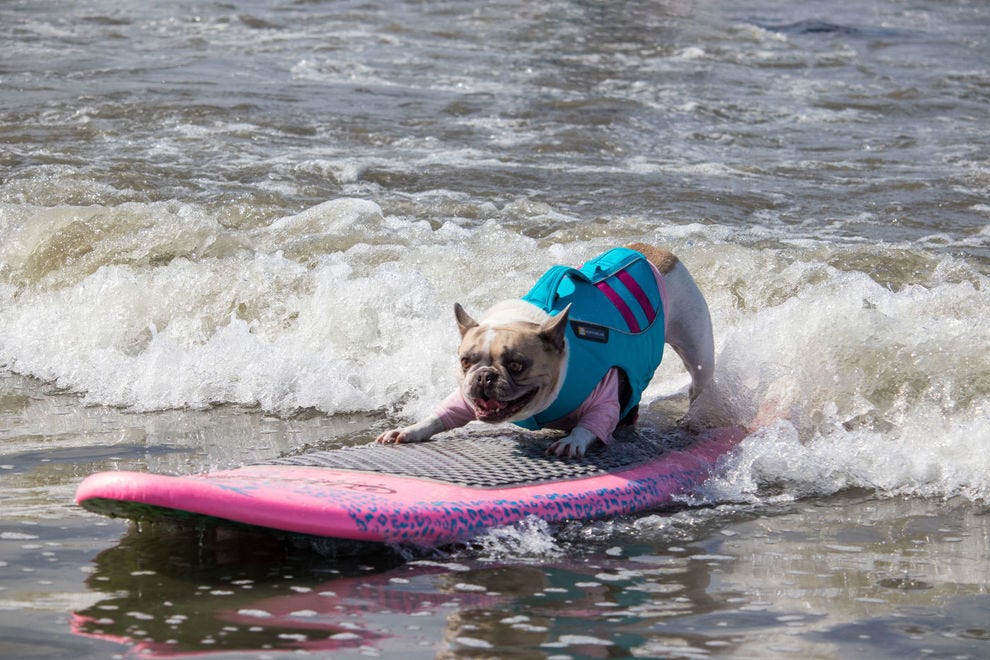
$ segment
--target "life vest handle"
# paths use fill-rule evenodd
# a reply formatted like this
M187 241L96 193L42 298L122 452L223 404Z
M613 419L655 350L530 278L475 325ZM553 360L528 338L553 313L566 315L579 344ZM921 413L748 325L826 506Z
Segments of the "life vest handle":
M590 283L591 281L584 273L572 267L557 265L552 267L543 274L524 299L546 310L552 315L560 310L554 310L554 303L559 298L558 291L563 280L569 276L577 276ZM534 292L538 293L538 297L534 296Z
M553 266L544 273L523 299L536 305L553 314L560 310L554 310L554 304L559 297L558 292L562 281L567 277L578 278L589 284L593 285L610 278L625 270L639 259L646 259L641 253L628 248L614 248L583 265L581 269L560 265ZM590 275L585 269L593 271Z

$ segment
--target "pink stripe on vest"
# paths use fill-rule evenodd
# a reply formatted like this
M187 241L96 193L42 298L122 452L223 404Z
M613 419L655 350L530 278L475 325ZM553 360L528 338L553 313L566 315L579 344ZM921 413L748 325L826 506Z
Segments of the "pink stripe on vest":
M619 280L623 283L640 305L647 319L647 324L652 324L656 317L656 312L646 294L633 277L626 271L622 271L617 276Z
M627 324L631 332L636 333L640 332L640 327L631 309L627 306L625 302L614 290L607 282L603 281L595 285L609 300L618 310Z

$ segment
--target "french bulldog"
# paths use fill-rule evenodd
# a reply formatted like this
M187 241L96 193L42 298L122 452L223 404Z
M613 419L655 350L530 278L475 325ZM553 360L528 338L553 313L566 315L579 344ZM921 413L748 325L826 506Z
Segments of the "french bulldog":
M557 397L568 369L580 369L582 365L568 363L569 341L565 335L570 307L552 316L532 303L516 298L498 303L476 321L459 304L455 304L455 316L461 336L459 351L458 388L428 416L415 424L383 432L376 441L384 444L426 441L435 434L476 420L492 424L526 420L547 409ZM662 303L665 322L664 341L677 353L691 377L689 396L692 404L711 382L714 370L713 328L707 303L688 270L671 251L641 243L628 246L647 257L666 295ZM612 368L577 410L544 426L569 432L566 436L551 444L546 453L564 457L582 457L595 442L609 443L618 424L635 417L634 412L620 421L621 398L629 383L623 381L622 370Z

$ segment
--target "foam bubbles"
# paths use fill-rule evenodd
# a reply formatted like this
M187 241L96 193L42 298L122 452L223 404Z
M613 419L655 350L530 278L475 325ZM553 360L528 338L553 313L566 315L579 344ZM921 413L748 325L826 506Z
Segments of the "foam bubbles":
M472 542L486 555L498 560L509 558L518 559L522 558L543 559L558 557L563 554L563 549L558 545L548 524L540 518L528 517L515 524L489 530Z
M226 226L208 208L176 203L124 204L112 207L3 207L0 227L11 239L0 246L0 365L83 393L87 402L150 410L234 403L283 414L310 408L327 414L382 410L402 419L423 415L451 390L457 337L451 309L455 300L478 314L495 301L524 293L547 267L555 263L578 264L621 240L556 219L554 234L541 239L514 228L519 215L546 214L548 209L515 201L503 208L468 209L463 199L438 191L428 194L433 222L387 213L371 201L347 198L333 199L284 217L242 228ZM626 218L616 228L633 239L650 235L675 249L706 292L716 331L716 385L692 408L688 419L702 424L746 424L756 430L734 457L726 478L709 486L713 498L744 499L764 496L768 486L794 497L861 487L889 493L984 499L990 494L988 431L990 378L987 279L962 261L916 251L793 241L773 244L767 227L746 238L730 237L725 227L696 225L656 228L649 218ZM688 377L670 352L644 396L644 404L683 400ZM520 539L491 541L524 545L534 537Z
M724 328L717 358L717 395L705 401L695 416L748 422L757 429L729 461L727 472L714 482L714 499L752 499L772 485L794 497L830 494L853 486L891 495L957 496L986 500L990 495L990 427L987 396L990 368L985 347L990 345L990 329L976 320L990 313L985 279L971 274L946 278L945 262L930 265L930 281L898 287L885 286L861 271L844 271L810 259L786 265L773 285L760 288L742 286L734 311L715 308ZM749 304L748 298L769 295L773 298Z
M502 276L515 253L534 255L534 242L489 223L469 232L449 222L435 229L425 222L384 215L376 204L360 200L338 198L260 227L241 231L220 226L207 212L193 206L127 204L116 208L66 208L30 218L49 230L20 229L32 223L6 217L16 240L4 244L7 279L0 293L5 312L0 319L0 364L85 394L86 401L143 410L208 406L219 403L255 405L281 414L308 407L331 413L401 406L411 415L423 414L452 387L452 357L457 336L450 310L455 299L478 308L499 297L518 293L534 275Z

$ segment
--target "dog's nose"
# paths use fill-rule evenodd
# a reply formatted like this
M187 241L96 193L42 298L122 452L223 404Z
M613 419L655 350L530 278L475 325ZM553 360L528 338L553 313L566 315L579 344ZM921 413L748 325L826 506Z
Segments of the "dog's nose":
M495 383L497 375L493 370L485 370L476 374L476 384L483 389L486 389Z

